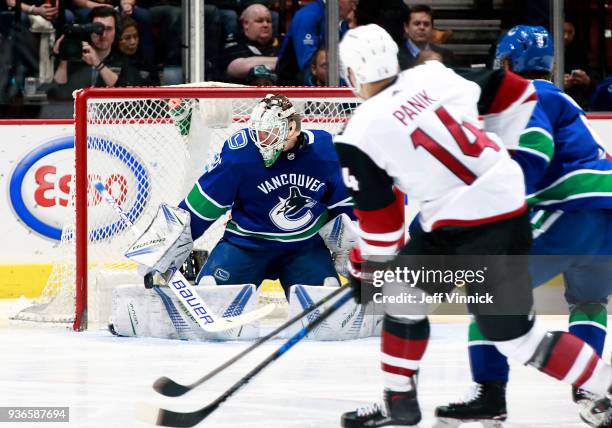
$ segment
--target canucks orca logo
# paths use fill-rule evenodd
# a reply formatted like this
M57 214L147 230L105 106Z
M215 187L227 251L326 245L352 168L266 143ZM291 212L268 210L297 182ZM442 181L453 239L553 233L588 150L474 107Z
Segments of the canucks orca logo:
M287 231L291 231L299 229L308 224L314 217L310 209L318 203L311 197L302 195L297 186L291 186L289 196L285 199L279 197L279 203L273 207L269 214L271 221L280 229Z

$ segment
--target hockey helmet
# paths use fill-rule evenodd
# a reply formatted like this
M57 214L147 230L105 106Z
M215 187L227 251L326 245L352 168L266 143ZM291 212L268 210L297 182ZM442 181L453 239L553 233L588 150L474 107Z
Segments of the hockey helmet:
M398 50L397 45L388 33L381 27L375 24L370 24L353 28L347 32L340 43L339 50L342 77L353 86L355 92L358 96L362 84L379 81L394 76L399 73ZM348 69L353 71L355 81L350 82Z
M299 121L299 116L290 100L285 95L269 94L257 104L252 113L248 123L249 133L252 139L255 143L261 154L266 167L271 166L278 158L285 148L286 139L289 132L289 121Z
M513 71L519 73L533 71L551 72L553 67L554 55L553 39L545 28L541 26L532 26L520 25L512 28L501 39L496 49L494 68L499 70L503 59L508 58L511 62Z

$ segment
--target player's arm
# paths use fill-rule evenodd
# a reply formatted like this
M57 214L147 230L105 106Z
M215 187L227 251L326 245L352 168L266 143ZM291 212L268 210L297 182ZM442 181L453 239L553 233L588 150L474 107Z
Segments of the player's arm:
M548 117L544 111L541 104L538 103L526 127L519 136L519 142L518 147L511 151L512 157L520 165L525 177L526 193L529 195L535 192L537 185L545 174L554 154L554 131Z
M360 235L360 247L363 255L384 256L394 256L403 242L404 234L404 197L401 192L394 190L394 182L384 169L379 167L370 156L354 145L337 141L335 145L342 169L342 178L355 204L354 211L359 223Z
M520 135L527 125L537 102L537 97L534 86L530 81L511 72L502 70L470 69L453 69L458 75L479 85L481 89L481 93L478 103L478 109L484 120L484 127L487 132L492 132L498 135L502 140L507 149L512 150L518 146Z
M298 15L292 22L292 26L295 26L295 31L292 37L292 41L294 50L299 69L303 71L307 69L310 65L310 62L319 45L319 33L316 22L309 17L302 15Z
M329 219L333 219L342 214L345 214L349 216L351 220L355 220L356 218L353 211L353 200L343 181L342 176L341 167L338 159L334 155L334 161L331 169L330 176L327 182L327 191L322 201L328 208Z
M194 240L201 236L211 224L229 210L234 202L237 191L236 180L236 171L232 167L231 157L225 148L220 155L216 156L214 160L206 166L204 174L199 178L183 201L178 206L188 211L191 217L191 233Z

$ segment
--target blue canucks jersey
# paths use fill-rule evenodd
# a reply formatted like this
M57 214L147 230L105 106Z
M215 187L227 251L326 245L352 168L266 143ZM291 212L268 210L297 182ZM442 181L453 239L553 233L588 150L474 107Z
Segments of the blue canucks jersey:
M351 199L343 183L338 159L330 133L319 130L303 130L295 147L285 152L269 167L265 167L259 151L246 128L237 132L225 141L221 152L207 168L180 206L191 213L191 230L194 240L201 236L212 223L230 209L232 216L226 226L224 238L240 247L256 249L295 249L309 244L312 239L318 239L318 231L327 222L343 212L353 217Z
M538 101L527 126L520 136L519 145L512 157L520 164L525 176L528 204L533 207L549 210L561 209L567 211L590 209L612 208L612 162L608 159L604 148L595 132L591 129L584 112L573 100L550 82L536 79L535 84Z

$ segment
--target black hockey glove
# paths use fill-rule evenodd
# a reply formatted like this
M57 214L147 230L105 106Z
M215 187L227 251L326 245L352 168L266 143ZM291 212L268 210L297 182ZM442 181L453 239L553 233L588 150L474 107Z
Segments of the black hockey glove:
M365 304L371 301L375 293L382 292L382 277L387 265L386 263L367 261L362 258L360 249L354 246L349 253L348 272L349 270L349 284L353 290L353 294L355 301L359 304Z

